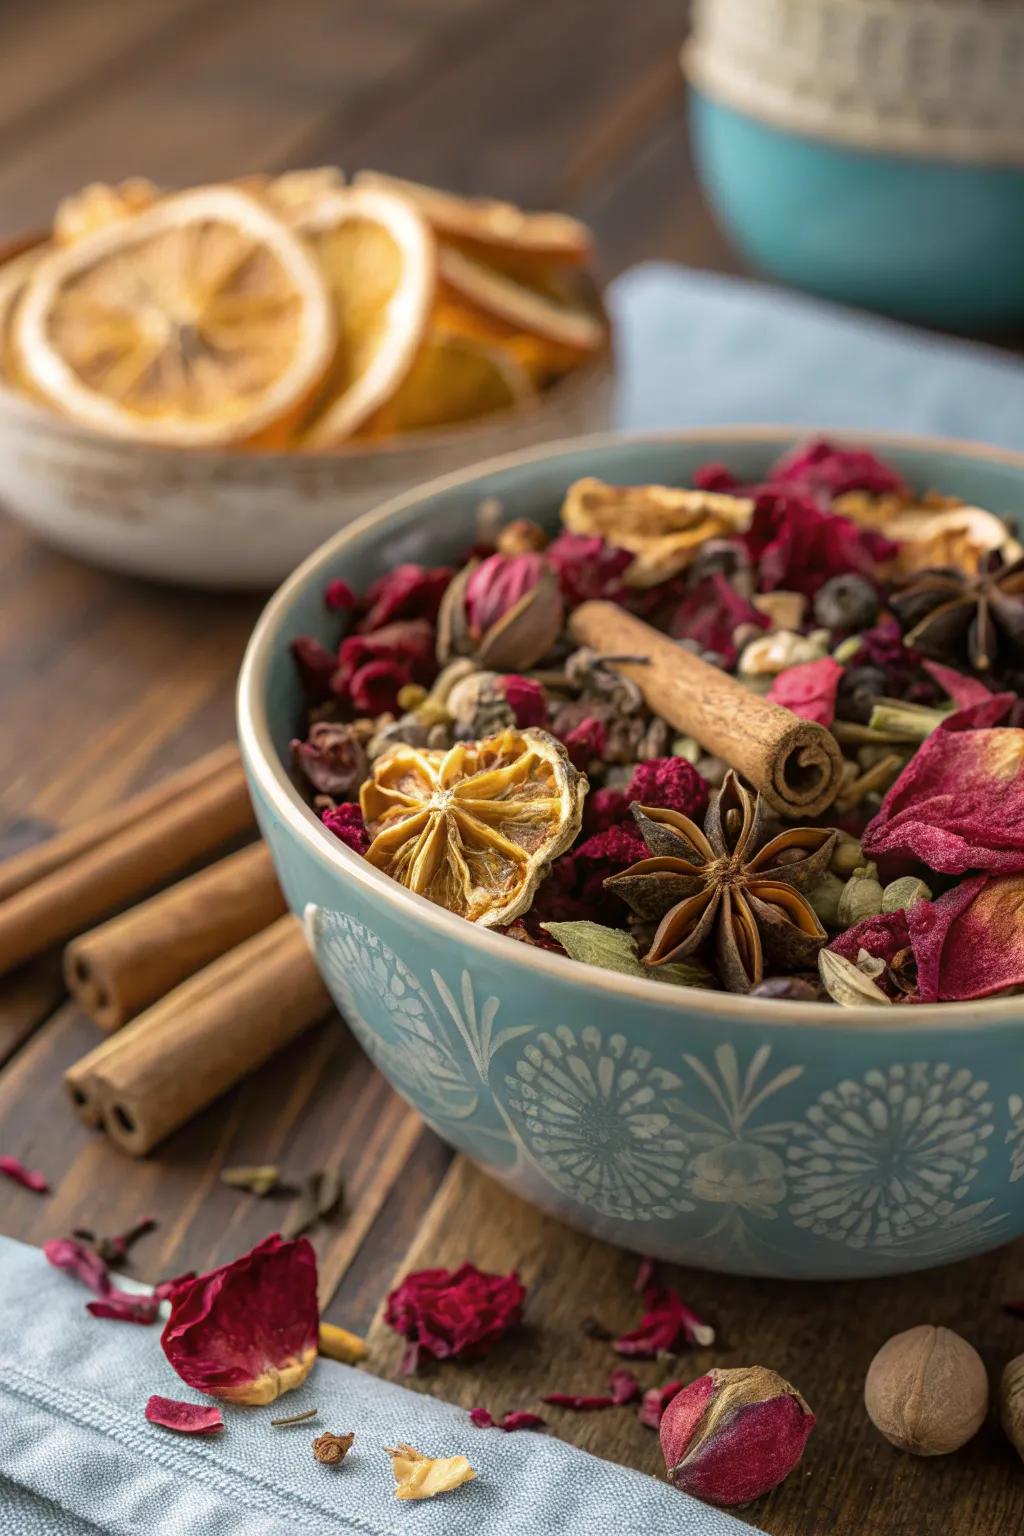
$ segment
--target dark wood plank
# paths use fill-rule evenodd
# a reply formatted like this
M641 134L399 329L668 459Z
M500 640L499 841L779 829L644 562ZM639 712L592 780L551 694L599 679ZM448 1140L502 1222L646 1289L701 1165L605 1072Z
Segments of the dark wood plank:
M862 1404L863 1378L875 1350L893 1333L927 1320L952 1327L976 1344L994 1378L1007 1360L1024 1349L1024 1323L1003 1313L1000 1301L1024 1291L1024 1241L999 1252L927 1274L856 1284L780 1284L664 1267L664 1277L719 1330L716 1345L672 1361L637 1363L635 1372L645 1386L693 1379L711 1366L765 1365L778 1370L804 1393L819 1419L802 1464L780 1488L740 1516L775 1536L821 1536L826 1531L872 1536L933 1536L940 1530L971 1536L1017 1536L1024 1522L1024 1486L1019 1459L992 1420L966 1448L953 1456L925 1460L897 1453L871 1427ZM539 1398L548 1391L600 1392L618 1359L607 1344L584 1337L580 1322L594 1315L615 1332L625 1331L639 1316L635 1257L575 1233L531 1208L460 1159L455 1163L398 1271L473 1262L496 1273L518 1269L529 1291L523 1326L484 1360L441 1365L406 1383L467 1407L483 1404L497 1414L510 1407L542 1411L553 1433L586 1449L659 1476L664 1472L656 1435L639 1424L632 1408L587 1414L543 1406ZM403 1346L378 1315L370 1334L370 1369L394 1376Z

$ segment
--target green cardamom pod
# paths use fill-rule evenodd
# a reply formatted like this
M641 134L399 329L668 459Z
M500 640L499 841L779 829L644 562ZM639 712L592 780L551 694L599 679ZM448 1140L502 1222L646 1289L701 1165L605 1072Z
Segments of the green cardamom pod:
M844 929L853 926L865 918L878 915L882 911L883 888L878 880L866 875L855 875L846 884L838 903L837 913L839 924Z
M892 881L884 888L881 909L883 913L891 913L901 909L908 910L919 901L932 899L932 891L925 882L916 877L908 876Z
M860 842L847 834L841 833L832 856L830 866L833 873L845 879L852 875L864 862Z
M822 880L812 889L805 893L807 901L825 928L834 930L841 927L838 914L838 905L845 889L845 883L833 873L826 873Z

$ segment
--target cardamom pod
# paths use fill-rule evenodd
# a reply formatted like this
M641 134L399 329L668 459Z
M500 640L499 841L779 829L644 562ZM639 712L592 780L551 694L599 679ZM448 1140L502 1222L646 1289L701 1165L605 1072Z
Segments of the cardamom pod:
M854 875L846 884L838 901L837 912L839 926L843 928L851 927L866 918L877 915L882 911L883 889L879 881L867 875Z
M864 861L860 842L846 833L840 833L830 864L833 873L845 879L851 876L855 871L863 866Z
M890 882L883 891L881 912L890 913L903 909L908 910L919 901L932 899L932 891L925 882L916 877L908 876Z
M839 920L838 911L839 902L846 887L844 882L834 873L826 873L821 882L805 893L807 901L825 928L835 930L843 926Z
M823 985L831 998L842 1006L892 1006L891 1001L872 979L853 963L831 950L821 949L818 957L819 971Z

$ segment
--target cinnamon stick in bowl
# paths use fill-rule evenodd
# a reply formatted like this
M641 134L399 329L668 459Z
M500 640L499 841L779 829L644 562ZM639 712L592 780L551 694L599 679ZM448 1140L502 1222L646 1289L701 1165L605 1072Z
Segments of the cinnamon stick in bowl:
M286 908L266 845L259 842L221 860L73 940L64 953L64 971L68 989L88 1015L104 1030L115 1030L195 972L282 916Z
M70 1092L84 1079L95 1083L104 1125L113 1141L130 1155L141 1156L330 1011L331 1002L311 956L299 920L288 914L202 969L101 1044L64 1077Z
M614 603L592 600L574 610L568 624L574 639L603 656L645 658L641 661L615 661L615 668L638 685L649 707L681 732L694 737L704 750L719 757L757 788L775 811L790 819L812 818L825 810L835 798L841 783L843 759L832 733L747 689L727 672L706 662Z

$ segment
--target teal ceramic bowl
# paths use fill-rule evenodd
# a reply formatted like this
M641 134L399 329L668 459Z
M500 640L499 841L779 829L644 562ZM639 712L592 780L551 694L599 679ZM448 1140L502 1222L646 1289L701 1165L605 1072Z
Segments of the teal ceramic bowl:
M795 439L792 432L733 429L650 438L590 438L496 460L393 501L330 540L303 564L270 601L251 638L239 684L240 738L258 818L292 909L304 918L316 960L343 1016L380 1070L441 1136L523 1197L592 1234L655 1256L728 1272L799 1278L872 1276L925 1268L994 1247L1024 1232L1024 998L882 1010L775 1002L720 993L687 993L585 966L472 926L398 886L326 834L295 788L284 764L302 709L288 644L298 633L333 640L338 620L324 612L321 595L328 578L341 577L357 589L400 560L455 560L471 542L480 498L498 497L508 520L525 515L553 525L567 484L587 473L615 482L688 483L700 462L723 458L750 480ZM1008 514L1024 507L1024 457L934 442L873 440L907 478Z
M702 182L724 227L752 263L785 281L827 297L932 324L983 329L1024 319L1024 171L1011 166L961 164L869 151L784 130L733 109L692 88L690 94L695 156Z

